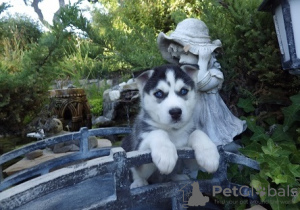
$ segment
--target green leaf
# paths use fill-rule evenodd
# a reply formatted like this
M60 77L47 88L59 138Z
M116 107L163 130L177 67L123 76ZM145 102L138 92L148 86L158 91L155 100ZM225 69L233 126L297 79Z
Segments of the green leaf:
M296 196L293 197L292 202L292 203L297 204L295 203L299 203L300 199L300 188L297 188L297 191Z
M291 154L291 160L290 158L291 163L298 164L300 164L300 151L296 151Z
M271 178L272 178L276 175L281 173L281 167L279 167L271 168L270 170L269 166L265 168L263 168L260 172L260 173L265 175Z
M256 141L260 141L267 140L269 137L266 133L264 129L264 128L261 127L256 125L256 121L255 117L251 117L253 116L247 118L243 118L241 119L246 120L247 124L247 126L253 133L254 131L254 133L251 138L251 140Z
M264 153L272 156L278 157L279 156L278 152L282 149L281 148L275 145L272 139L269 139L267 143L267 146L262 146L262 149Z
M280 142L280 144L279 144L282 149L291 152L289 153L294 153L294 154L298 151L296 145L292 142L286 141L288 142Z
M241 108L246 112L248 113L254 111L255 109L253 105L252 104L252 100L250 98L242 99L244 98L239 98L239 100L237 104L237 106Z
M259 157L262 152L261 145L259 143L255 142L254 142L249 145L243 148L240 148L239 151L243 153L245 155L251 158L254 158L255 159Z
M273 178L275 179L273 179L276 184L287 183L288 179L288 176L286 175L279 174L275 177Z
M271 170L270 169L274 170L278 167L280 167L279 163L277 162L278 160L279 159L275 157L270 155L264 154L266 155L260 155L258 159L257 160L261 165L261 169L260 173L263 173L264 171L264 174L269 173L271 173Z
M279 184L295 184L296 179L294 175L287 166L291 163L290 162L287 156L281 156L277 157L270 155L264 154L266 155L262 155L257 159L260 163L261 171L260 169L260 174L264 176L270 177L274 183ZM297 169L295 168L291 168L295 170ZM296 171L293 172L296 173Z
M288 134L285 130L287 130L281 125L276 125L275 131L274 132L271 137L275 142L284 141L291 141L293 140Z
M288 167L289 169L295 177L300 178L300 165L293 164L289 164Z
M263 201L267 198L267 194L265 193L268 188L269 184L270 185L268 181L266 181L268 180L262 177L258 174L256 175L251 176L251 181L250 186L251 186L256 190L262 201Z
M278 196L278 193L277 193L273 196L267 196L266 201L271 205L272 209L273 210L280 210L285 209L286 203L291 202L291 199L287 196Z
M300 109L300 93L298 93L298 94L291 97L290 98L293 103L288 107L283 108L282 111L283 112L285 117L284 120L284 127L286 127L286 129L290 128L291 125L296 121L300 120L298 115L297 113Z
M263 162L268 163L269 167L272 168L280 167L285 166L290 163L290 162L287 156L283 156L277 157L265 154L265 155L260 156L258 160L258 161L262 163Z

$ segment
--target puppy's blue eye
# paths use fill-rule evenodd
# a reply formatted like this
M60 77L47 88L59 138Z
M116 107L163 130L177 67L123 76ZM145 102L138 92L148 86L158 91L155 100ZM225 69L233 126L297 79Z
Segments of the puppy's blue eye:
M185 96L183 95L187 95L188 91L187 89L183 88L180 90L180 95Z
M154 95L156 98L160 98L159 99L164 97L164 92L160 90L156 92L155 91Z

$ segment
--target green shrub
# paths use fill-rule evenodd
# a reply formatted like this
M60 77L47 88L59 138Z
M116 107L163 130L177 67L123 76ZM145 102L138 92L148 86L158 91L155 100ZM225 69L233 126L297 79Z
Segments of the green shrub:
M98 98L96 99L89 99L89 103L91 107L91 112L94 116L98 116L102 115L103 108L102 103L103 99L102 101L102 98Z
M262 115L267 112L267 115L273 115L279 118L283 115L278 116L278 111L281 107L289 105L289 97L295 94L299 91L300 81L297 77L283 71L280 62L280 55L272 14L258 11L261 0L247 0L243 1L225 0L220 2L211 1L202 1L203 7L203 11L201 17L208 26L213 40L218 39L222 40L223 47L218 60L221 64L225 79L222 92L222 96L229 107L235 107L238 102L239 98L251 98L258 112ZM241 115L247 113L239 113Z
M1 31L0 42L0 91L0 133L8 133L12 132L16 133L20 132L24 118L30 116L39 111L39 106L46 101L48 95L44 95L48 83L50 82L42 78L46 75L42 69L39 73L34 68L35 60L32 60L32 55L39 50L39 54L42 54L43 49L37 49L36 41L41 37L41 31L37 28L40 26L26 18L18 17L15 19L1 19L0 25L1 24L3 31Z
M3 30L0 35L0 113L0 134L7 133L20 134L26 123L37 115L43 106L48 100L48 90L52 81L53 81L61 70L58 64L63 58L65 52L63 47L69 41L70 33L65 31L62 23L56 23L53 27L53 31L43 33L39 30L39 26L27 18L17 17L13 18L1 19L0 23Z
M272 17L270 13L259 12L257 7L261 4L261 0L250 0L238 1L232 0L216 1L201 1L202 11L200 17L209 27L212 40L217 39L222 41L223 47L219 54L218 60L221 64L225 79L221 94L224 100L232 110L238 110L237 114L247 121L248 129L241 136L244 148L240 150L245 155L258 161L261 169L258 173L252 170L240 169L232 165L229 174L232 180L241 184L250 185L259 192L266 190L268 186L277 190L288 187L295 188L300 192L299 183L300 171L299 140L299 106L300 100L299 88L300 82L298 77L282 70L280 60L280 54ZM299 209L299 192L297 197L285 196L267 196L263 193L259 193L262 203L268 205L275 209ZM242 205L230 205L227 201L226 208L243 208Z
M279 193L281 188L285 190L285 195L282 190L281 191L282 194L268 195L268 193L260 193L261 202L269 203L273 209L278 209L295 208L299 207L300 195L300 184L299 180L300 176L300 153L298 149L300 141L299 142L300 130L300 116L300 93L291 97L292 104L289 106L282 109L284 116L284 120L282 124L276 123L273 118L268 118L264 120L266 126L259 126L257 123L257 117L253 116L243 117L247 122L248 127L250 131L250 135L244 134L242 140L245 146L245 147L239 150L247 156L256 160L260 163L260 169L259 173L251 174L251 186L255 188L258 192L267 192L267 188L275 188ZM291 196L291 189L295 188L298 193L296 196ZM287 194L287 189L289 189L289 197Z

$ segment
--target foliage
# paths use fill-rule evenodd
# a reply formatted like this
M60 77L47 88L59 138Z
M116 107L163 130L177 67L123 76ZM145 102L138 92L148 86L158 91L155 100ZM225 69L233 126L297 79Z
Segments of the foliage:
M69 23L72 29L80 29L81 33L79 36L69 41L69 45L65 47L67 57L60 64L63 73L73 77L90 79L103 77L111 72L122 70L123 73L127 74L131 71L144 69L165 63L158 50L156 43L156 37L160 31L167 32L174 29L177 23L198 10L194 5L198 5L198 1L189 1L188 3L180 0L156 1L123 1L119 4L118 0L104 0L100 3L104 6L93 11L93 19L91 23L82 17L77 5L67 5L60 10L64 17L57 16L62 22Z
M61 62L65 54L65 49L71 37L71 33L64 29L70 24L64 14L68 13L62 13L54 24L51 32L47 32L41 33L38 25L29 19L21 17L1 19L0 56L0 102L0 133L20 133L25 124L36 115L47 100L48 96L48 91L50 84L56 77L60 69L59 62Z
M104 53L98 58L102 60L103 68L112 70L123 69L139 70L153 67L165 63L161 56L156 43L156 39L159 32L168 32L174 29L179 21L199 12L198 1L194 0L185 1L177 0L168 0L164 1L156 0L152 1L146 0L129 1L131 0L120 1L114 0L102 0L100 1L104 8L99 10L94 11L92 27L97 35L102 41L105 47Z
M98 78L108 72L102 68L103 64L101 62L97 57L102 53L102 49L98 45L94 44L91 40L87 39L83 39L78 37L76 39L72 38L68 46L66 46L65 51L66 57L60 62L61 72L62 75L67 75L71 76L73 80L78 80L83 78L88 79Z
M50 30L51 30L51 24L44 19L44 16L40 8L39 9L39 4L43 2L43 0L23 0L25 4L25 5L33 7L34 11L37 15L41 23ZM56 11L54 15L54 20L56 17L56 15L60 13L62 7L63 8L65 5L65 0L58 0L58 2L57 2L59 6L58 10ZM78 0L81 1L83 0Z
M94 116L98 116L102 115L103 108L102 105L102 98L97 98L99 99L89 99L89 103L91 107L91 111Z
M107 88L106 85L100 87L94 84L93 85L89 85L85 90L86 91L88 100L91 108L91 112L94 116L98 116L102 115L103 107L103 102L102 97L104 89Z
M261 3L261 0L249 0L243 1L225 0L220 3L211 0L209 1L202 1L203 11L201 18L208 25L212 39L221 39L223 46L222 51L218 60L221 64L225 78L222 95L224 99L231 107L239 101L239 97L251 99L259 112L268 112L268 115L273 115L279 118L283 116L278 114L279 107L289 105L289 101L288 97L297 93L299 89L300 82L298 78L282 70L280 60L280 54L277 39L271 14L258 11L258 8Z
M4 138L0 138L0 155L10 151L14 149L16 145L16 142L10 139Z
M6 9L10 7L10 5L6 3L1 3L0 6L0 14L6 10Z
M66 28L70 31L76 32L73 36L68 37L68 41L67 45L62 46L64 50L64 53L66 56L59 64L61 71L61 76L63 77L66 75L71 76L71 78L77 80L85 78L88 79L94 78L98 78L108 71L105 68L104 70L102 60L98 57L103 54L104 48L103 42L99 37L95 36L95 33L87 19L83 17L81 12L79 8L80 1L72 5L67 5L64 7L60 8L60 13L56 14L56 18L54 22L63 28Z
M208 25L212 39L221 39L223 46L218 59L221 64L225 78L222 94L223 98L230 108L237 106L242 109L240 113L247 122L248 130L241 135L244 148L240 151L249 157L257 160L260 164L261 169L259 173L235 169L228 172L237 183L252 185L260 194L261 199L264 204L269 204L274 209L297 208L299 197L283 196L267 196L263 192L271 188L278 190L287 187L299 189L299 156L298 152L299 142L299 102L299 78L286 72L281 69L279 49L271 14L257 11L261 1L257 0L236 1L232 0L225 0L221 1L201 1L202 10L201 19Z
M139 20L139 23L133 22L138 20L133 20L126 16L133 9L127 7L137 6L137 1L126 1L124 7L119 6L115 7L106 7L110 8L107 14L102 11L94 11L93 22L93 28L97 34L104 43L105 48L103 54L98 56L102 62L103 68L113 70L134 68L135 69L141 69L152 66L162 61L158 53L155 44L155 31L149 26L139 24L143 21Z
M1 100L0 107L0 132L10 132L18 130L20 124L22 124L23 118L40 105L44 98L40 96L40 92L45 88L41 81L40 73L34 71L31 65L34 62L30 59L30 55L37 51L36 40L42 35L36 24L20 17L16 19L8 18L10 19L2 19L1 23L0 58L0 83L1 89L0 96ZM37 100L33 101L36 96ZM40 81L42 84L38 84ZM26 113L27 109L29 112Z
M299 140L299 135L300 117L299 119L300 109L299 103L300 97L300 93L297 94L291 97L292 104L290 106L283 108L284 118L283 124L272 124L273 120L268 119L266 124L270 126L268 131L265 127L257 125L257 120L255 116L251 116L244 118L247 122L248 127L252 134L251 136L247 135L243 135L243 142L246 146L239 150L249 157L257 160L260 164L260 172L256 174L251 174L251 186L255 188L260 194L261 201L271 204L272 209L284 209L288 207L299 207L299 195L300 185L299 181L300 175L300 153L298 149L300 141ZM290 191L294 188L298 192L298 196L292 196ZM271 188L275 189L277 193L273 190L269 194ZM283 189L286 193L283 195ZM281 196L279 192L282 192Z

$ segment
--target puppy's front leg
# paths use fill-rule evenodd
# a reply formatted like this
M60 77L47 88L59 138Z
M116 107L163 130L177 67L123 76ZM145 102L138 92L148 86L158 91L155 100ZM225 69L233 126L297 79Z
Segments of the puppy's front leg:
M208 172L211 173L215 172L218 168L219 164L219 159L220 157L216 146L211 140L203 131L199 130L195 130L189 137L188 145L192 147L194 150L197 163Z
M151 176L156 169L157 169L153 163L149 163L151 164L145 164L138 167L131 168L132 174L133 182L130 187L131 189L148 185L147 179Z
M142 187L140 186L148 185L147 179L152 175L154 171L158 168L162 174L168 174L172 172L176 164L178 158L177 153L176 147L170 140L168 135L165 131L161 130L156 130L148 133L143 134L141 143L138 150L143 151L150 149L153 163L147 164L142 165L139 167L132 168L133 179L133 183L131 184L131 188Z
M172 172L176 164L178 157L176 148L169 138L168 133L162 130L155 130L150 132L143 135L143 140L140 145L139 150L143 150L150 149L153 162L160 172L162 174L168 174Z

